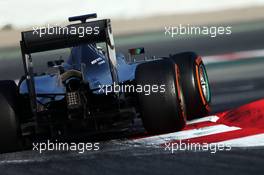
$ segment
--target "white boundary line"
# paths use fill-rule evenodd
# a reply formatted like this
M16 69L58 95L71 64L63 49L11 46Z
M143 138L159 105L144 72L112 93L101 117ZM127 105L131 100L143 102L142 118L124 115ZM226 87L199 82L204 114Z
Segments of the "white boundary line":
M186 130L173 133L166 134L154 136L143 138L135 139L128 142L146 145L158 145L175 140L182 140L195 138L215 134L232 131L239 130L242 128L231 126L232 127L228 126L222 124L218 124L218 125L204 127L196 129Z
M248 59L258 57L264 57L264 49L260 49L258 50L240 51L231 53L223 54L219 55L205 56L202 57L205 64L218 62L235 61L233 60Z
M192 120L186 122L187 125L199 123L204 122L214 122L214 123L220 118L218 116L214 115L210 116L205 117Z
M256 135L248 136L235 139L232 139L220 142L215 143L215 144L219 144L230 145L232 147L251 147L264 146L264 134L258 134Z

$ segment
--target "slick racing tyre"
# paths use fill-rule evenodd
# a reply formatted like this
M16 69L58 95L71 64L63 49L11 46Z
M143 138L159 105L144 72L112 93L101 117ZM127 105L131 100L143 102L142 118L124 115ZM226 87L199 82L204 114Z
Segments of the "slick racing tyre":
M140 86L144 89L144 88L149 86L152 91L148 94L144 94L144 90L142 93L138 93L138 98L140 111L143 124L148 133L156 134L172 132L181 130L185 126L186 120L184 99L180 81L180 77L179 70L178 66L170 60L157 60L155 61L149 62L141 64L137 67L135 75L136 77L136 83L137 87ZM159 89L159 91L156 90Z
M181 82L185 99L186 106L187 118L188 120L197 118L205 116L209 114L210 110L211 95L209 82L205 67L202 61L201 57L192 52L186 52L177 54L170 56L179 67L181 74Z
M0 141L1 139L0 148L0 153L15 151L19 150L21 148L20 141L21 137L21 133L19 128L20 126L18 120L17 114L18 104L18 90L17 86L14 81L4 80L6 81L0 81L0 114L1 112L0 119Z

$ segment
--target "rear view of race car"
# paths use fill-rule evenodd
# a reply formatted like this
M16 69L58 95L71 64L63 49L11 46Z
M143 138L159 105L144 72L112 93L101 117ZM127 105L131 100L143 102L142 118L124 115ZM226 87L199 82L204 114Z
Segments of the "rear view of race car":
M154 59L149 59L128 63L124 57L116 54L110 19L96 20L88 20L97 16L94 14L68 18L70 22L81 21L62 28L40 29L32 31L26 31L21 33L22 38L20 43L25 74L21 79L18 85L12 80L0 81L0 108L1 112L0 125L0 140L6 140L0 144L0 152L16 151L26 146L25 144L37 139L56 138L71 139L73 135L78 136L84 135L89 138L89 134L129 130L135 118L141 118L143 126L148 133L157 134L178 131L184 128L187 120L204 116L209 113L211 97L209 82L204 65L200 56L192 52L180 53ZM33 67L33 54L63 48L71 48L71 54L66 64L63 60L57 60L48 63L48 66L57 71L35 74ZM104 43L104 50L98 49L99 43ZM139 52L135 52L131 56L143 53L142 48ZM85 29L85 33L79 34Z

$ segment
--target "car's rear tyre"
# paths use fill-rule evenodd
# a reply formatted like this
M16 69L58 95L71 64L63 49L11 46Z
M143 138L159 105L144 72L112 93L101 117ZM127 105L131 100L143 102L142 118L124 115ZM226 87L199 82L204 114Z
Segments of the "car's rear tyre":
M201 57L192 52L185 52L183 53L176 54L172 56L171 57L178 66L179 66L181 74L181 81L183 89L186 105L187 119L193 119L205 116L209 114L210 110L211 95L209 82L205 67L202 61Z
M184 99L180 82L179 67L170 60L158 60L155 61L144 63L138 66L135 73L136 79L136 85L144 87L149 86L152 88L155 87L159 87L159 92L153 90L149 95L145 95L144 90L142 93L138 93L139 106L142 120L144 128L146 129L148 133L156 134L163 133L171 132L180 130L184 127L186 122L185 109Z
M18 90L17 86L14 81L6 80L4 81L0 81L0 113L1 111L0 120L0 141L1 139L0 148L0 153L15 151L19 150L21 147L21 134L20 127L17 115L18 109Z

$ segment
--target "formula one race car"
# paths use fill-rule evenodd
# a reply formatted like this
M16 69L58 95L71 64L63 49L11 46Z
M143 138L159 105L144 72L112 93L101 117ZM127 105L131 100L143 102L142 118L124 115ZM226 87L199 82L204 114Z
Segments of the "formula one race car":
M178 131L185 126L186 120L204 116L208 114L210 106L210 89L205 67L200 57L191 51L153 59L138 59L132 62L127 62L124 56L120 54L116 54L112 31L109 19L97 20L90 20L96 17L96 13L82 16L70 17L69 21L76 22L65 27L43 28L32 31L26 31L21 33L22 38L20 43L25 74L20 80L18 84L11 80L0 81L0 109L1 113L0 120L0 152L17 151L25 141L41 138L55 138L66 137L70 135L80 135L84 133L92 133L109 132L115 130L127 130L136 118L140 118L147 133L156 134ZM59 49L70 48L70 54L67 61L61 59L48 62L48 71L39 75L33 70L32 55L36 53ZM129 49L130 59L145 53L144 48ZM97 47L104 42L105 49Z

